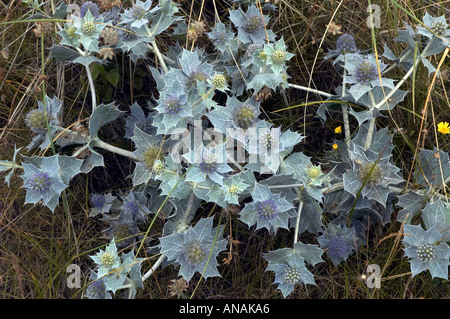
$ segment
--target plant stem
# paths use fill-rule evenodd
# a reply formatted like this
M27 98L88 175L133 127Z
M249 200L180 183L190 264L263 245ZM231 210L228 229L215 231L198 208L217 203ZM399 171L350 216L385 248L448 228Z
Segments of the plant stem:
M298 214L297 217L295 230L294 237L294 244L297 243L298 239L299 227L300 223L301 213L303 206L303 202L301 199L299 202ZM298 191L299 196L300 198L300 191Z
M152 44L153 48L153 50L159 61L161 65L161 66L165 73L169 72L168 71L168 69L163 57L157 45L155 40L153 40L151 44Z
M97 138L91 141L91 146L95 146L120 155L127 157L137 162L141 160L136 156L136 155L129 151L121 148L116 147Z
M346 104L342 104L341 106L343 114L344 130L345 136L345 140L348 150L350 147L350 135L349 118L348 113L349 115L348 109L348 105ZM341 96L344 97L346 93L346 83L347 71L344 67L343 75L343 79L342 92Z
M366 150L370 147L374 130L376 118L374 117L372 117L370 121L368 131L364 148ZM368 91L371 102L373 112L373 110L375 106L375 102L374 97L372 91Z
M421 58L422 57L424 57L424 55L427 51L432 41L430 41L416 60L413 65L404 76L398 83L394 88L394 89L387 94L384 99L374 106L374 107L378 109L385 104L407 79L415 69Z
M328 93L318 90L313 89L306 87L294 84L288 83L289 87L302 90L305 91L318 94L326 97L329 98L333 96L333 94Z
M94 110L97 106L96 97L96 93L94 84L91 71L90 70L89 65L87 65L86 68L87 75L89 83L91 93L92 105L92 110Z
M143 275L141 279L142 279L142 283L143 282L151 276L157 268L161 265L163 261L166 256L162 254L158 259L152 266L150 270Z

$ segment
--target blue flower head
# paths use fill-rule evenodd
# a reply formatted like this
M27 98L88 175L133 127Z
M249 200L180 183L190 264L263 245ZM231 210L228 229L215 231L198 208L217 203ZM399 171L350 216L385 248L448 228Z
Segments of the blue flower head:
M348 257L355 249L357 245L357 239L354 228L348 228L342 225L337 225L330 223L318 240L322 249L326 249L326 253L335 266L339 265L341 262L346 261Z
M26 124L33 132L37 134L32 141L27 147L28 150L39 146L41 150L47 148L51 143L51 136L54 138L58 126L62 103L55 97L52 99L46 96L44 102L38 101L38 108L30 111L27 115L25 119Z
M253 202L245 205L244 209L241 211L239 219L245 223L250 227L256 224L257 225L256 229L265 228L271 232L276 232L278 228L283 228L288 229L288 220L296 215L296 213L292 204L279 194L272 194L268 186L255 183L255 187L252 193Z
M58 155L54 155L50 157L44 157L36 161L30 159L30 163L23 163L24 172L21 177L25 181L23 186L27 191L25 203L31 203L35 204L42 200L42 204L50 208L53 212L59 201L59 197L61 193L67 186L60 176L60 167L58 161Z
M439 278L448 279L448 270L450 254L450 246L442 240L445 234L441 234L435 226L425 231L420 225L405 225L404 230L405 235L403 240L404 246L405 256L410 258L410 264L412 275L413 277L422 272L428 269L430 271L432 278L438 277Z
M233 22L234 26L238 28L238 39L245 44L250 43L264 42L267 40L267 36L269 36L269 40L272 41L274 37L273 31L267 30L267 35L265 27L269 21L269 17L261 14L260 10L253 5L251 5L245 14L240 7L238 10L229 10L229 19Z
M90 11L93 17L97 18L99 15L99 10L98 6L94 3L90 1L87 1L83 3L80 9L80 17L83 18L85 17L88 11Z
M202 219L193 227L191 227L183 234L174 231L171 235L160 238L161 246L161 252L166 255L169 262L174 262L180 266L179 275L183 276L189 282L195 272L199 272L205 279L211 277L220 276L217 270L218 263L216 259L219 252L225 250L228 242L222 238L216 238L216 233L221 234L223 226L218 229L212 227L213 217Z
M423 21L426 27L421 26L421 25L417 27L418 33L431 39L439 37L443 41L445 45L450 46L450 31L449 26L446 21L445 16L443 15L439 17L434 17L427 13L426 11Z
M117 201L116 197L111 194L112 193L104 194L93 193L90 197L90 202L92 207L89 216L92 217L105 213L109 213L111 208L115 205Z
M85 293L84 292L84 297L90 299L112 299L111 295L108 291L107 293L106 284L106 279L104 278L98 278L97 280L97 274L93 271L91 269L91 274L90 279L94 281L87 287Z

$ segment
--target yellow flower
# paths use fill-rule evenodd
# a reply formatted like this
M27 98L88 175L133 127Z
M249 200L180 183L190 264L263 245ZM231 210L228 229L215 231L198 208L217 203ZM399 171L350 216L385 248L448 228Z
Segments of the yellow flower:
M332 147L334 150L338 149L338 146L335 142L332 146Z
M339 126L335 128L334 132L338 134L342 132L342 128L343 127Z
M442 122L438 123L438 131L443 134L450 134L450 130L449 123L447 122Z

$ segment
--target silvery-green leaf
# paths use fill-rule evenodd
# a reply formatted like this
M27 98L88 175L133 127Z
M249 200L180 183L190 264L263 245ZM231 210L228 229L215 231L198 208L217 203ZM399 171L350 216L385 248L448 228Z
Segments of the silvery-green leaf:
M83 162L84 161L73 157L64 155L60 155L58 158L58 163L61 170L59 174L62 180L65 184L69 184L70 180L81 172L80 168L81 168Z
M293 175L294 178L300 181L307 179L307 169L311 164L310 159L302 153L297 152L292 154L285 159L283 161L280 165L280 169L279 173L286 175Z
M293 249L309 264L313 266L317 264L317 263L324 262L324 261L321 257L323 253L323 252L322 248L321 250L318 245L304 244L302 242L298 241L299 242L295 243Z
M100 128L105 125L115 120L124 114L126 112L120 111L114 103L109 104L102 104L96 107L93 112L90 118L89 123L89 131L91 138L96 137Z
M397 220L401 222L410 223L414 217L422 208L426 199L424 195L413 191L409 191L408 193L398 196L399 202L398 200L397 206L404 208L398 212Z
M419 155L419 161L418 166L414 174L417 179L417 182L427 188L429 184L438 187L442 186L443 181L445 181L450 175L450 161L449 157L448 152L438 151L435 146L433 150L421 149Z
M430 74L436 72L437 69L436 68L429 60L424 57L420 57L422 62L424 65L428 70L428 74L430 77Z
M424 223L426 229L431 229L429 228L435 227L439 229L444 228L450 226L450 208L445 205L439 198L438 200L432 203L428 203L422 211L422 219Z

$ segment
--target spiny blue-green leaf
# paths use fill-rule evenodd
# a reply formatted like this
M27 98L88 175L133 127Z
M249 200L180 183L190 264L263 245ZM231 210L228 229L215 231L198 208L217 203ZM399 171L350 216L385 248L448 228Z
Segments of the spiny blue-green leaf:
M90 118L89 123L89 130L91 138L96 137L98 132L101 127L115 120L121 116L125 114L125 112L119 110L117 106L113 103L108 104L102 104L96 107L93 112Z

